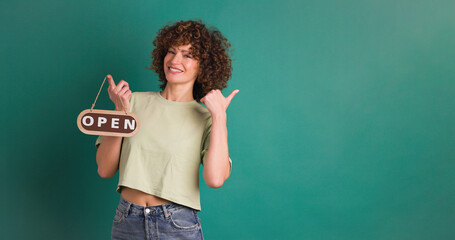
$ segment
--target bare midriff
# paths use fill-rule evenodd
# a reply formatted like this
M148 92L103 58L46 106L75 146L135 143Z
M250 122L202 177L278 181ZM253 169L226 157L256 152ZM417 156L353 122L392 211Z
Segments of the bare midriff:
M134 189L122 186L121 189L121 194L122 198L134 204L142 206L154 206L161 205L167 203L171 202L170 201L150 194Z

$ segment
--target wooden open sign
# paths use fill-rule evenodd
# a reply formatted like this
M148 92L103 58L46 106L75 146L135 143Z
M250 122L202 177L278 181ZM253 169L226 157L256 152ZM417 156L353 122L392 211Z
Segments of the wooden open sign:
M93 109L87 109L80 113L77 119L77 123L78 127L83 133L93 135L112 136L116 136L129 137L135 135L139 129L139 121L136 115L130 112L118 111L99 110Z
M128 112L126 107L122 104L124 111L120 111L98 110L94 109L96 102L103 86L106 80L107 76L104 79L99 91L91 108L83 111L80 113L77 119L77 123L78 127L83 133L93 135L111 136L115 136L130 137L136 134L140 126L138 117L134 113Z

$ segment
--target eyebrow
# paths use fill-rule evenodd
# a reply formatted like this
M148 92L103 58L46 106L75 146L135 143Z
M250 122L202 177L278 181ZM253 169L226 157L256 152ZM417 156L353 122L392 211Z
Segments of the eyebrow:
M190 51L186 50L182 50L178 49L182 52L187 52L192 53ZM171 48L175 50L177 50L173 47L169 47Z

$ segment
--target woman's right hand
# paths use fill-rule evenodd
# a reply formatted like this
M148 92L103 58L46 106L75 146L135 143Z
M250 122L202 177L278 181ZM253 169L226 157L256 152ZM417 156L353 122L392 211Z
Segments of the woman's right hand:
M122 111L124 110L128 111L130 110L130 106L129 99L131 96L132 92L129 88L129 84L126 81L122 80L116 85L111 75L109 73L107 76L109 84L108 90L109 96L112 101L115 105L116 110L118 111Z

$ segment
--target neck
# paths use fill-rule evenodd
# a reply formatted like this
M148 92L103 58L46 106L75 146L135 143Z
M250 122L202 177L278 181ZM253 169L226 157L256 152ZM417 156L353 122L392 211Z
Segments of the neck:
M193 95L193 86L190 87L182 85L173 85L168 82L164 90L160 93L162 97L163 97L168 100L172 101L181 102L189 102L194 100Z

